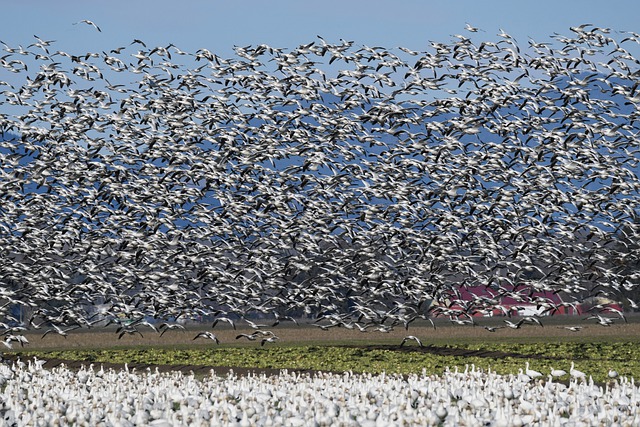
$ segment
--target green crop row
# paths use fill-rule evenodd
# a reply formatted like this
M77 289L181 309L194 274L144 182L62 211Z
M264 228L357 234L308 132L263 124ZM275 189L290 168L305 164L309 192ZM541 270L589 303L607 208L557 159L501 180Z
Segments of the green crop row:
M595 382L605 382L610 369L616 370L622 376L640 378L640 344L635 342L556 342L552 343L495 343L450 345L451 347L527 355L531 358L505 357L449 356L418 352L399 352L392 349L371 349L354 347L330 346L217 347L192 349L180 348L125 348L98 350L28 351L19 353L25 356L36 356L43 359L56 358L67 360L79 360L94 363L108 362L117 363L137 363L167 365L195 365L284 369L302 369L378 373L382 372L404 374L426 372L430 374L440 374L446 369L469 369L473 367L505 374L516 374L529 362L530 368L539 371L546 377L552 368L569 371L570 362L575 362L576 368L593 377Z

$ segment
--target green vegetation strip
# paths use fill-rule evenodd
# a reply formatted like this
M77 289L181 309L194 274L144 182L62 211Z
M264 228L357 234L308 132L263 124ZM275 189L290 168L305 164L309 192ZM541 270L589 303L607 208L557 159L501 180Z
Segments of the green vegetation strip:
M501 374L517 374L519 369L523 369L526 361L530 361L530 368L541 372L546 377L552 368L569 371L571 361L575 362L576 368L592 376L595 382L605 382L610 368L615 370L621 375L640 379L640 344L636 342L555 342L551 343L461 343L450 347L531 355L532 359L508 357L497 358L489 357L469 357L436 355L428 353L333 346L231 347L189 348L151 348L147 347L94 350L30 351L19 352L24 356L36 356L43 359L52 358L67 360L79 360L94 363L106 362L117 363L136 363L170 365L196 365L284 369L303 369L379 373L383 372L404 374L426 372L430 374L441 374L446 368L462 370L473 365L484 370L490 369Z
M446 347L453 348L462 348L470 350L491 351L498 351L508 353L517 353L523 355L528 355L534 357L541 357L551 359L564 359L577 362L581 360L620 361L628 361L632 358L637 358L640 354L640 343L635 341L621 342L586 342L546 342L524 343L461 343L454 345L446 345Z

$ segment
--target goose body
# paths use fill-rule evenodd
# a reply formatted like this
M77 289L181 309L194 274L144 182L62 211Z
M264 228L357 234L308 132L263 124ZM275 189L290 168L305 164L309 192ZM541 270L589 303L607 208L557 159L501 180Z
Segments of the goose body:
M529 367L529 363L527 360L526 365L525 374L533 379L537 378L542 376L542 373L539 372L531 369Z
M574 362L571 362L570 372L569 370L569 372L572 378L577 379L584 379L586 378L586 374L583 372L576 369L575 370Z

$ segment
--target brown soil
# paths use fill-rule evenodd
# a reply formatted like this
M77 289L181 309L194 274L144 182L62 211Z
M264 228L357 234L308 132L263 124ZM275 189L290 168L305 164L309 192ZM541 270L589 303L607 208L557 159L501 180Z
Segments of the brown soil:
M525 336L534 340L547 339L567 339L604 338L637 339L640 335L640 318L632 317L628 323L619 322L610 327L602 327L578 318L564 317L544 320L545 327L527 326L517 330L506 328L490 333L480 326L472 327L453 326L445 321L436 322L436 330L427 325L413 325L407 330L399 327L388 333L374 332L363 332L341 328L332 328L326 331L309 325L277 327L272 329L280 338L279 345L298 343L325 345L329 344L370 349L380 349L407 352L425 352L438 355L499 358L505 357L526 358L545 358L544 356L526 355L514 352L479 351L447 347L446 344L459 340L500 341ZM214 345L210 340L193 339L199 331L206 330L213 331L221 341L221 345L246 346L260 346L259 340L251 342L234 338L241 333L252 333L251 329L243 328L233 329L227 326L218 326L213 330L207 326L191 326L185 331L170 331L161 336L149 329L140 328L143 336L124 336L119 340L114 330L88 330L74 331L66 337L50 333L42 339L43 331L24 333L30 343L24 350L99 349L114 347L146 346L155 347L202 347ZM128 368L140 372L149 369L162 371L181 371L186 374L192 372L200 377L212 372L224 376L231 372L238 375L257 374L273 375L280 373L281 369L267 369L190 365L151 365L129 363ZM64 363L69 368L78 369L82 366L89 366L89 362L48 359L44 366L50 369ZM409 334L417 336L426 344L421 349L413 342L401 347L400 342ZM4 353L4 359L10 363L17 360L21 349ZM480 319L483 325L503 325L502 319ZM101 366L105 368L124 369L124 364L98 363L94 366ZM563 328L567 325L579 325L585 327L579 332L572 332ZM314 373L309 370L289 370L302 373Z

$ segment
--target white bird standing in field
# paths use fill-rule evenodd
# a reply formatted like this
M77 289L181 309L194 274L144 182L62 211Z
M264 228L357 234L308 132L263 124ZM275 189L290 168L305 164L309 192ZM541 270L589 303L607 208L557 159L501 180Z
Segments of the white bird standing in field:
M576 369L575 370L574 362L571 362L571 365L569 373L571 377L577 380L578 379L584 379L586 378L586 374L583 372Z
M529 362L527 361L526 363L525 374L531 378L533 379L543 376L541 375L543 374L538 371L533 370L529 368Z

